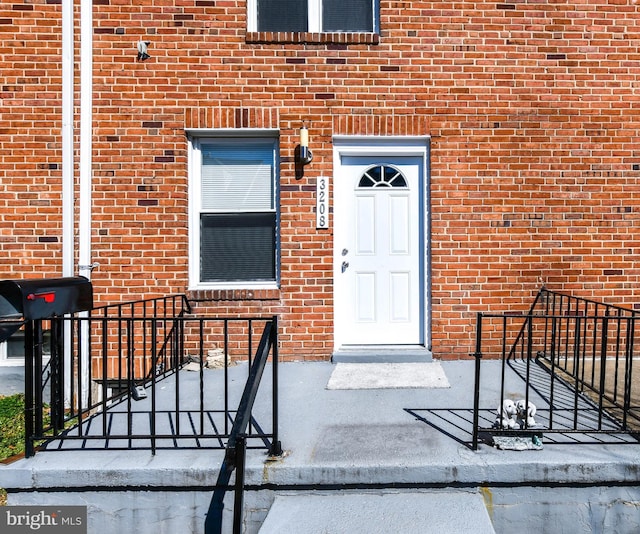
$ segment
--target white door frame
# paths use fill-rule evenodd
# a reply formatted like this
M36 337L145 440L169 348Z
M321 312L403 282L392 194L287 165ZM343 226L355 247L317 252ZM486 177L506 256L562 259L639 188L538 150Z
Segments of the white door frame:
M423 189L421 197L424 223L423 228L424 257L423 282L424 293L421 300L424 304L424 345L423 349L431 354L432 338L432 330L431 326L432 314L431 281L431 208L430 185L430 136L333 136L333 159L334 177L338 175L343 156L355 156L360 157L375 156L377 160L383 155L390 158L395 157L409 156L422 158L423 173L422 180ZM339 245L335 242L337 233L334 228L334 281L339 275L339 271L342 259L340 254ZM340 351L343 342L336 337L334 329L334 354ZM336 188L334 179L333 190L335 195ZM335 196L333 203L335 207Z

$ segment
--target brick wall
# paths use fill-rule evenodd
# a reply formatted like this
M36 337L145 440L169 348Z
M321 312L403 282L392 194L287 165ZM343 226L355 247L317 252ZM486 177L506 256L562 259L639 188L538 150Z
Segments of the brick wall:
M282 288L278 291L200 292L193 294L200 312L280 314L284 357L327 358L332 349L332 230L315 230L315 179L332 173L332 135L431 135L431 184L433 235L433 350L437 357L460 357L472 350L475 311L527 310L539 286L633 306L639 301L638 237L640 185L639 119L640 6L630 1L544 3L381 1L381 35L246 34L245 1L180 0L124 2L94 1L94 258L101 266L92 274L98 299L105 302L185 291L187 286L188 238L187 128L278 128L281 150ZM61 79L60 58L61 2L18 0L0 5L0 70L2 102L0 128L0 277L49 276L61 274ZM299 177L293 155L302 119L309 123L314 160ZM150 60L136 62L137 40L150 40Z

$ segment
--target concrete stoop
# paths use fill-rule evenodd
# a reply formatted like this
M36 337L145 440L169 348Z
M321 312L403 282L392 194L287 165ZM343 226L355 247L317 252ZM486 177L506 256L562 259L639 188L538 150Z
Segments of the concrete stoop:
M462 490L443 490L416 492L378 492L364 493L336 492L321 494L278 494L275 499L258 533L263 534L410 534L432 532L440 534L459 534L472 532L476 534L496 534L481 494Z
M546 443L542 450L504 450L482 443L477 451L470 450L475 361L441 362L450 387L345 390L328 388L336 366L324 362L283 364L280 369L280 436L285 453L281 459L267 458L265 450L252 448L247 451L243 520L246 534L470 534L555 534L559 532L635 534L640 533L640 445L628 443L575 445ZM86 450L50 450L10 464L0 464L0 486L8 490L8 505L87 505L89 534L201 534L225 451L217 450L159 448L154 456L147 450L97 450L101 443L88 443ZM484 406L493 406L500 397L500 380L486 380L480 397ZM270 389L259 392L255 413L256 421L269 421ZM223 532L231 533L234 494L226 493ZM500 376L500 361L483 362L483 376ZM191 399L190 381L199 381L198 373L185 373L180 390ZM171 403L176 396L168 383L159 385L163 403ZM242 385L245 371L238 365L230 370ZM520 392L521 379L514 376L510 391Z

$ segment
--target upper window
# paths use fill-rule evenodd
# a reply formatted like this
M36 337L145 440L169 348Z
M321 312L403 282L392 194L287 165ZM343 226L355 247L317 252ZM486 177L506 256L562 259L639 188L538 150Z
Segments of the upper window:
M248 0L249 16L249 26L248 31L272 32L378 32L378 6L379 0Z
M206 139L202 138L192 142L193 159L191 189L191 272L192 284L274 282L277 278L277 190L276 186L277 166L277 142L271 138Z

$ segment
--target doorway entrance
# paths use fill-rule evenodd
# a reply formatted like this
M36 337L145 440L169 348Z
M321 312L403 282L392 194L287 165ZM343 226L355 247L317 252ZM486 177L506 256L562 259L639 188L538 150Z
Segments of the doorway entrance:
M335 340L336 350L389 346L426 347L428 326L427 269L428 232L426 175L427 145L423 142L421 152L412 146L381 145L348 147L337 144L336 151L334 181L334 284Z

